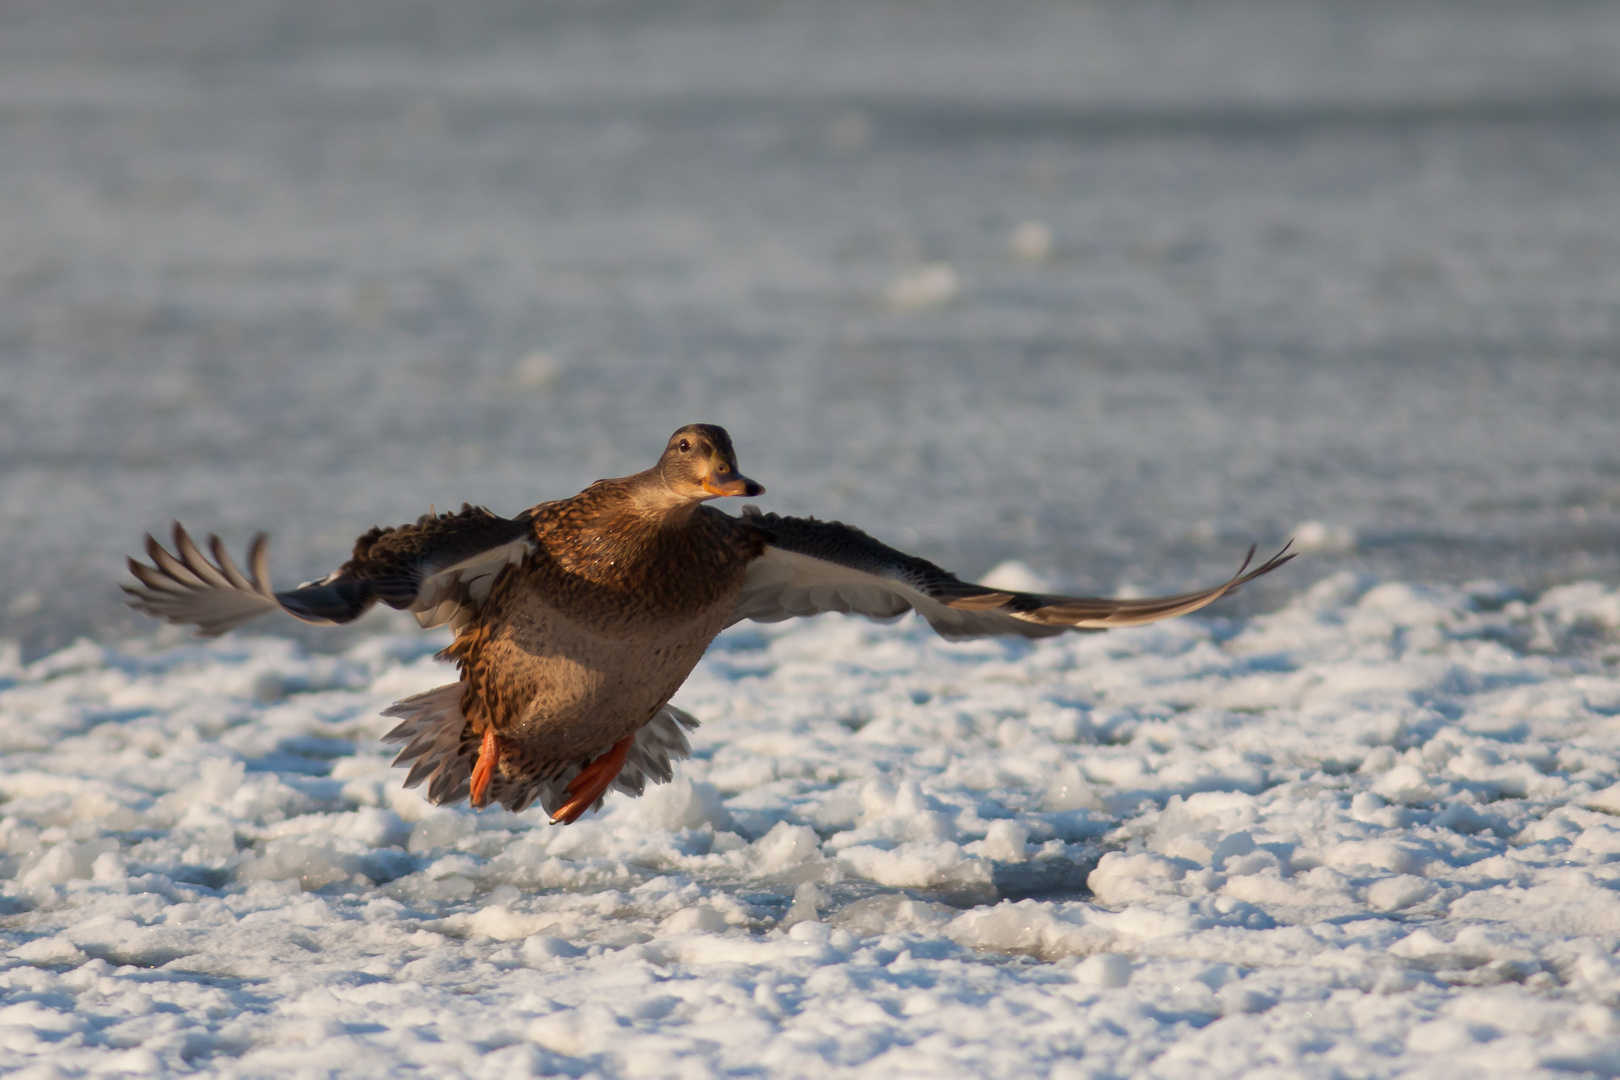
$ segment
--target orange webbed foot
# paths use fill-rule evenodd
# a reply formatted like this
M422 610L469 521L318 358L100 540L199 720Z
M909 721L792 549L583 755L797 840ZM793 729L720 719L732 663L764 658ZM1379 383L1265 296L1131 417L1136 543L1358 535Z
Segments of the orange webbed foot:
M567 785L568 801L551 816L551 823L571 824L586 812L605 792L623 768L634 739L633 735L621 739L583 768Z
M470 790L470 803L475 808L481 808L487 805L489 789L499 754L498 740L494 729L491 725L486 730L480 747L476 764L471 775Z

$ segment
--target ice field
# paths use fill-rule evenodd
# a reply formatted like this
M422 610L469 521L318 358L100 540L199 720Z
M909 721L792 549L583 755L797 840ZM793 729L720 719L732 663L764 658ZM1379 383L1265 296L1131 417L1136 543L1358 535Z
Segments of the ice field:
M1375 584L1346 573L1319 583L1278 613L1039 642L944 644L924 626L876 627L837 615L788 629L729 631L676 700L706 720L675 783L564 829L527 814L431 809L388 768L378 707L444 680L422 636L378 635L334 657L268 639L143 650L81 645L6 673L1 698L5 935L0 1064L23 1075L476 1076L1525 1076L1620 1072L1620 672L1620 591L1587 584L1552 590L1530 604L1497 591Z
M26 1077L1620 1077L1620 104L1620 7L1587 3L530 3L28 3L0 8L0 1071ZM472 500L506 513L648 465L672 429L691 420L726 424L767 510L840 518L971 577L1078 592L1156 594L1221 581L1251 542L1299 541L1301 558L1195 617L1113 634L947 643L910 618L889 626L838 617L728 630L674 701L704 721L673 783L559 829L538 814L431 808L389 766L381 707L453 677L432 655L449 640L385 611L341 631L272 625L202 643L121 607L122 558L173 518L241 545L266 528L280 584L329 571L361 530Z

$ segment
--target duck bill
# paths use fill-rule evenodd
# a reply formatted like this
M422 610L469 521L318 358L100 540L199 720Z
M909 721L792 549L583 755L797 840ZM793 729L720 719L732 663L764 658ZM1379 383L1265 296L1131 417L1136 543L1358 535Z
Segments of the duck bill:
M731 496L755 496L763 494L765 490L764 486L753 480L738 474L732 474L727 480L717 481L712 475L705 477L702 483L703 489L712 496L722 497Z

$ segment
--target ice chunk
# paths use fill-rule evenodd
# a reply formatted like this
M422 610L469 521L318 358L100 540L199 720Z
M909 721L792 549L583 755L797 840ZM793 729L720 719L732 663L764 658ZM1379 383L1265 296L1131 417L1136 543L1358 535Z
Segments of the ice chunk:
M870 897L850 904L833 915L829 921L831 925L861 937L870 937L890 933L902 933L910 931L930 931L949 918L951 909L944 906L911 899L901 894L887 894Z
M1062 765L1042 795L1041 809L1051 811L1062 811L1079 809L1101 811L1105 809L1103 801L1097 792L1084 776L1075 763L1069 762Z
M9 951L11 956L26 963L57 967L66 966L78 967L90 958L71 941L62 936L36 938Z
M959 944L981 950L1039 956L1046 959L1103 951L1116 936L1112 932L1078 921L1060 918L1052 905L1026 900L1016 902L1004 902L966 912L952 921L946 928L947 935Z
M752 845L751 856L756 869L763 874L776 873L822 857L819 838L813 830L805 826L795 826L779 821L771 830Z
M456 809L443 808L417 822L411 829L406 849L415 855L451 846L476 831L476 822L470 813Z
M860 795L862 807L860 823L868 829L887 837L915 840L955 840L956 830L952 816L938 800L924 792L915 780L908 780L895 787L881 781L870 781L862 787Z
M347 879L359 872L359 859L357 855L339 851L332 840L313 837L283 837L269 842L260 856L245 862L236 872L240 880L275 880L297 879L303 889L313 890Z
M1131 854L1111 852L1104 854L1086 881L1099 903L1112 906L1171 897L1198 895L1219 884L1212 871L1199 871L1197 864L1189 860L1147 853Z
M1393 767L1373 785L1373 792L1393 802L1410 803L1421 803L1431 800L1433 793L1428 778L1423 771L1414 765L1407 763Z
M701 904L683 909L666 918L660 926L661 933L716 933L727 929L728 923L724 915L710 906Z
M958 889L979 886L988 887L991 881L990 867L984 860L967 857L959 845L948 841L938 842L912 841L889 850L867 845L857 845L843 850L838 858L848 873L889 886L944 889Z
M725 809L718 791L713 785L678 776L671 783L660 785L650 785L640 800L638 811L641 821L652 827L674 831L699 828L710 824L719 829L731 829L735 826L730 815Z
M819 920L823 909L829 904L830 900L828 893L813 882L803 882L797 886L791 905L779 924L783 928L788 928L802 922Z
M986 857L999 862L1019 863L1027 859L1028 829L1011 820L997 820L990 824L980 848L981 853Z
M346 831L349 837L370 847L383 847L396 846L415 838L416 829L409 826L393 811L367 806L355 811Z
M829 942L834 928L827 924L816 921L801 921L791 927L788 932L788 936L792 941L820 944L825 944Z
M105 855L117 860L118 840L108 838L77 843L67 841L55 845L45 852L18 876L23 885L62 884L77 879L84 879L94 877L98 861ZM115 875L109 871L109 876L121 876L121 872ZM102 864L105 870L112 864Z
M127 877L125 862L115 850L107 850L96 856L91 865L91 877L98 881L114 881Z

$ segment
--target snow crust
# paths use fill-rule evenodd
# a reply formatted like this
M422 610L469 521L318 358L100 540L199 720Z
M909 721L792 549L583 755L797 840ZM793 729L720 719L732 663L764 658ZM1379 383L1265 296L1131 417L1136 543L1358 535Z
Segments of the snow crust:
M270 637L177 646L78 644L29 664L0 652L0 1069L20 1075L621 1076L1522 1076L1620 1073L1620 590L1587 582L1520 597L1492 584L1437 589L1342 574L1320 581L1278 613L1043 641L947 644L913 622L883 627L837 616L725 634L676 700L705 721L675 782L562 829L526 814L431 808L389 768L379 707L446 680L435 635L376 635L333 657Z

